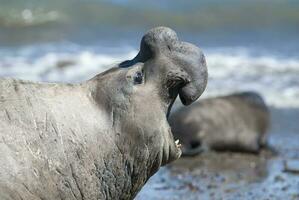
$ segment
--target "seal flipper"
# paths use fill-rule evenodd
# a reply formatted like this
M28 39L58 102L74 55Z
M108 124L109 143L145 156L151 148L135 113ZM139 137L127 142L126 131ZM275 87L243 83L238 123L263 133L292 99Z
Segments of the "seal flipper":
M182 156L187 157L192 157L197 155L205 151L203 147L199 146L199 147L193 149L183 150L182 152Z
M207 145L203 144L200 142L192 143L191 141L190 148L186 148L184 149L183 147L182 152L182 156L191 157L195 156L204 152L208 151L209 149Z

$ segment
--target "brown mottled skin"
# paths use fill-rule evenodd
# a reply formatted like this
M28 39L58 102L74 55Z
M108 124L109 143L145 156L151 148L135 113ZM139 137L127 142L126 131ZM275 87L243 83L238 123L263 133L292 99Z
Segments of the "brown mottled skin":
M158 27L147 32L143 37L138 55L132 60L124 62L105 72L99 74L90 80L78 84L46 83L38 83L7 78L0 80L0 200L24 200L83 199L87 200L100 199L132 199L152 175L162 166L180 157L181 151L176 145L167 120L167 116L175 99L179 95L183 103L187 105L196 100L205 89L207 80L207 70L204 56L199 48L191 44L179 41L174 31L164 27Z
M183 155L195 155L204 150L209 149L231 151L237 151L257 153L262 147L266 145L266 132L269 127L270 119L269 111L261 96L254 92L242 92L224 96L204 99L197 102L186 108L182 108L171 114L169 121L172 128L172 131L176 139L179 139L182 145Z

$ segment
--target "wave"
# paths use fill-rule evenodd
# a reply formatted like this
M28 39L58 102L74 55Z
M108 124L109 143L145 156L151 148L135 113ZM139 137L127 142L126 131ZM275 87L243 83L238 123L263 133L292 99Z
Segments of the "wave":
M268 104L278 107L299 107L299 59L295 58L282 58L268 55L260 56L251 55L248 50L240 48L231 48L229 49L209 49L205 50L209 73L209 77L208 86L204 94L205 97L240 91L249 90L260 92L265 98ZM86 47L67 45L68 48L45 46L23 48L15 51L0 50L0 54L4 55L0 61L0 76L6 76L38 81L61 82L79 82L90 78L99 73L124 60L133 58L136 54L138 50L131 47L127 47L114 49L95 49L90 47Z
M299 105L299 59L297 58L281 58L268 55L266 56L253 56L245 50L236 49L234 53L215 52L207 52L207 60L209 68L209 82L206 94L207 96L211 96L233 92L248 90L258 91L263 95L269 104L280 107L298 107ZM226 51L231 52L231 49Z
M57 11L53 10L48 11L41 8L33 9L23 8L25 9L10 9L9 12L1 12L0 10L0 27L18 28L25 27L34 27L48 24L56 22L61 22L64 18L62 14Z
M5 55L0 62L0 76L13 77L29 80L55 82L77 82L85 80L109 68L115 64L129 58L133 58L137 52L136 50L128 50L128 53L116 53L110 54L100 53L96 53L96 50L92 50L88 48L83 48L76 46L66 49L60 52L58 49L62 47L43 46L33 47L35 48L30 47L21 49L11 55L10 53L4 53L2 49L2 55ZM124 47L121 51L125 51L128 47ZM110 48L108 52L112 51Z
M0 25L9 26L34 26L45 23L55 21L60 21L66 24L92 24L98 26L107 25L131 27L136 26L146 27L162 24L183 29L198 30L232 28L240 27L245 28L264 28L265 26L284 27L287 25L292 26L296 26L299 18L298 10L299 4L290 0L282 2L278 0L273 0L270 5L267 1L256 1L258 0L244 2L238 1L229 1L224 4L220 0L212 1L205 0L201 1L192 0L187 2L182 0L174 1L168 0L162 3L153 1L143 2L137 0L117 1L119 0L110 1L96 0L83 2L79 0L63 0L41 1L30 0L24 1L15 1L0 0L1 5L0 12Z

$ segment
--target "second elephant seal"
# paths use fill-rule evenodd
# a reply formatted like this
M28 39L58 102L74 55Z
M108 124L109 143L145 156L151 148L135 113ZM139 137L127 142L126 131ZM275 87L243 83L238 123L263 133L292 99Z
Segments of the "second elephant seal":
M205 149L248 152L257 153L266 142L266 133L269 127L270 119L269 111L262 97L257 92L242 92L229 95L205 99L195 103L187 108L182 108L171 114L169 119L172 130L176 139L179 139L182 145L183 155L194 155L199 153Z

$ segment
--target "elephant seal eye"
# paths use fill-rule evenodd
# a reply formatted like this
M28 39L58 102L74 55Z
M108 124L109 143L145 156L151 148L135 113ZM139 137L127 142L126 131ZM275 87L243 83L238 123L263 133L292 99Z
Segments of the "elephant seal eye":
M133 78L134 82L134 84L141 84L143 80L143 76L142 72L136 72L134 76L134 80Z

